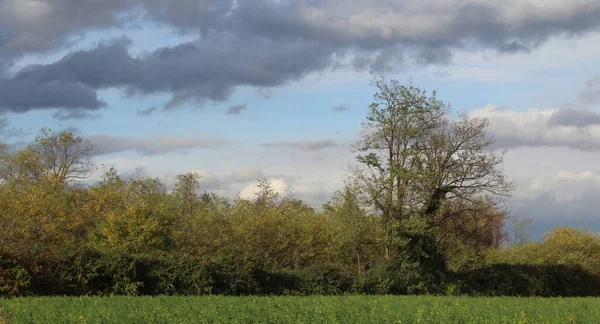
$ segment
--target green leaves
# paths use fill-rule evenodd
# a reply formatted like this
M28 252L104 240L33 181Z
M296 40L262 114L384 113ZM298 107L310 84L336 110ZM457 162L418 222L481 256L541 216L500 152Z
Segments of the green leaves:
M402 84L396 80L388 80L383 76L376 76L372 83L377 89L363 125L362 139L353 146L361 153L356 157L359 165L353 169L352 179L357 185L360 200L367 203L366 207L373 208L379 216L385 233L385 259L395 258L414 265L424 271L445 271L444 257L440 252L457 252L472 253L469 249L440 248L446 236L439 216L450 203L461 204L473 201L484 194L507 195L513 187L501 171L502 157L485 150L493 143L486 133L487 121L483 119L470 119L466 117L457 120L449 119L450 106L437 99L435 90L430 94L410 83ZM455 243L462 244L463 235L453 236Z
M370 167L375 167L383 171L380 160L379 159L375 153L370 153L367 155L361 155L357 156L357 161L366 165Z

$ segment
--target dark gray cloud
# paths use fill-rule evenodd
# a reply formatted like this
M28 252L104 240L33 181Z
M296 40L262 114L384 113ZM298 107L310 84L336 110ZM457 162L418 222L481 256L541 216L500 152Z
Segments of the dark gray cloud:
M334 112L343 112L348 110L351 108L347 105L340 105L336 106L332 108Z
M244 1L210 1L183 0L156 7L156 1L149 1L147 8L154 19L185 29L234 31L240 34L264 35L273 39L292 38L309 38L346 45L358 45L364 48L382 48L391 43L418 44L433 46L461 44L465 46L477 43L510 51L537 44L552 34L584 32L598 27L597 19L600 9L600 5L586 1L547 4L543 3L525 4L518 1L422 1L415 3L408 3L379 0L364 1L356 0L324 0L276 1L266 0Z
M339 146L339 144L332 140L324 140L320 141L296 141L280 142L262 143L261 146L271 148L288 148L301 150L306 151L317 151L325 149Z
M590 111L586 110L572 109L560 109L556 112L549 118L548 123L549 126L566 126L583 127L591 125L600 125L600 114Z
M239 105L234 105L230 107L229 108L226 113L232 115L239 115L248 108L246 104L241 104Z
M143 155L149 156L175 152L185 152L197 148L209 149L230 147L235 143L234 141L218 139L204 139L193 137L183 137L167 135L157 135L145 137L122 136L124 137L105 135L91 135L86 138L97 147L92 152L93 155L103 155L126 151L134 151Z
M12 56L30 52L37 52L55 48L66 43L69 37L76 35L83 31L123 25L123 22L131 19L126 13L137 5L140 1L130 0L0 0L0 56Z
M161 48L143 57L135 58L127 53L128 42L124 40L102 43L96 49L72 53L54 64L29 66L8 79L0 79L0 108L16 112L42 108L86 109L95 110L105 106L98 98L96 90L111 87L123 88L129 96L158 93L169 93L173 96L164 108L172 108L191 101L202 104L205 100L225 101L236 87L244 85L264 87L276 86L291 80L297 80L309 72L319 70L331 63L331 50L316 43L294 42L275 42L263 39L241 39L235 36L221 37L207 37L201 41L182 44L174 47Z
M207 37L198 42L182 44L175 47L162 48L141 59L141 70L140 77L135 83L128 85L128 91L133 94L145 94L159 92L170 92L173 96L167 108L174 107L183 102L211 100L216 101L225 101L236 87L244 85L262 87L276 86L289 81L296 80L313 71L321 70L331 63L331 49L314 42L276 42L262 38L251 39L225 35Z
M437 62L446 63L451 56L451 49L460 48L474 50L489 48L503 53L529 51L553 36L564 35L572 36L599 29L600 5L586 1L576 1L560 3L524 3L520 1L488 1L428 0L411 3L382 0L363 1L359 0L322 0L276 1L266 0L244 1L209 1L183 0L168 5L147 7L152 18L185 30L199 30L203 32L232 32L245 37L259 35L274 40L315 40L323 44L330 44L339 49L338 53L344 53L345 48L374 54L368 65L372 68L385 64L385 59L393 58L400 61L407 58L425 63Z
M89 115L83 110L96 110L105 106L105 103L99 100L96 90L103 88L124 86L133 82L137 79L140 71L139 62L127 53L128 40L121 39L108 43L102 43L96 48L92 50L81 51L70 54L55 63L46 65L31 65L24 68L14 75L8 78L0 79L0 109L16 112L23 112L35 109L41 109L64 108L54 116L59 119L80 118Z
M141 0L137 2L146 10L147 18L172 25L187 31L192 30L199 30L205 33L216 30L223 30L227 27L224 25L233 18L231 14L237 0ZM261 7L261 1L251 0L251 2Z
M124 86L136 82L140 77L142 63L129 55L127 48L130 43L128 39L121 38L108 42L102 42L94 49L78 51L67 55L56 63L45 65L31 65L22 69L13 79L43 84L53 82L79 83L94 89Z
M523 52L527 53L531 52L531 49L521 43L517 41L513 41L503 45L498 48L499 52L504 53L514 53Z
M0 111L24 112L35 109L63 108L66 109L78 109L85 108L91 110L96 110L105 106L105 103L99 99L96 92L91 88L80 83L53 81L42 83L32 80L8 79L0 79Z
M185 103L201 104L205 101L224 101L240 86L271 87L300 79L310 73L342 65L342 61L361 69L383 70L396 69L406 64L449 64L454 50L478 51L491 49L503 53L526 52L532 50L552 37L574 37L600 29L600 2L585 0L554 2L427 0L416 2L403 2L384 0L300 0L294 1L248 0L0 0L0 108L17 112L35 109L57 108L97 110L105 104L98 99L96 91L103 88L122 88L130 95L166 93L173 95L165 107L172 108ZM184 33L198 35L197 41L159 49L141 57L133 57L128 53L126 40L102 44L95 49L73 53L53 64L30 66L13 76L6 74L6 69L14 59L25 53L40 53L63 46L86 31L126 26L127 22L139 23L145 20L175 28ZM588 100L598 100L597 90L583 95Z
M493 48L503 52L523 51L535 47L550 37L558 35L575 35L599 29L600 5L594 1L578 0L566 2L533 2L490 0L492 1L427 0L411 3L383 0L307 0L285 1L261 0L242 1L236 0L25 0L3 0L0 5L0 52L35 51L53 47L65 41L67 37L86 30L120 26L134 17L163 23L188 32L199 32L204 35L212 33L231 33L244 37L260 36L273 40L312 40L345 48L352 47L377 51L386 49L392 44L416 48L415 53L421 52L440 53L431 49L466 48Z

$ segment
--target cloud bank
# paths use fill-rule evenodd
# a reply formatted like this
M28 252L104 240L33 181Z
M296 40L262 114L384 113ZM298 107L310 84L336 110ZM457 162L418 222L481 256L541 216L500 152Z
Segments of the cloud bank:
M449 64L455 50L475 52L491 50L498 53L529 52L553 37L576 37L600 30L600 2L593 0L553 1L426 0L417 2L393 2L385 0L308 0L288 1L256 0L248 1L226 0L1 0L0 8L0 110L18 112L40 109L74 109L97 110L107 105L98 96L98 89L120 88L130 95L168 93L172 97L163 107L169 109L186 103L201 104L206 101L226 101L238 87L249 86L263 88L278 86L301 79L309 74L341 66L379 71L397 68L409 64ZM56 63L29 66L13 74L6 72L13 62L26 54L39 54L67 47L83 33L119 28L128 30L134 25L157 24L197 39L133 56L128 51L131 42L122 39L102 43L91 49L72 52ZM597 83L591 82L589 91L582 93L584 100L597 101ZM63 118L78 118L82 113L70 115L64 112Z
M533 109L522 112L515 111L492 105L488 105L482 108L473 110L468 113L468 117L475 118L480 117L488 119L489 123L488 131L496 141L492 148L513 148L525 146L534 147L546 146L551 147L566 147L589 151L600 151L600 114L588 110L568 109L537 110Z
M224 148L231 147L235 142L230 140L214 139L205 139L193 137L185 137L169 135L155 135L146 137L124 136L98 135L91 135L86 138L96 147L91 153L96 156L100 155L104 155L127 151L134 151L142 155L150 156L176 152L185 152L196 148L207 149Z

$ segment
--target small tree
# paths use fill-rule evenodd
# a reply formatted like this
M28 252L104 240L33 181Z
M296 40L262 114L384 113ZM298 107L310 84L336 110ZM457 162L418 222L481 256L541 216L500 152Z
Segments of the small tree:
M331 244L335 258L350 265L354 264L358 275L361 276L365 274L366 269L377 259L379 250L382 246L379 235L379 226L375 223L376 219L370 217L364 209L360 205L358 200L356 188L347 184L344 189L335 193L332 200L323 206L326 214L332 227L333 237Z
M198 192L200 185L198 180L202 177L198 174L190 171L189 173L183 174L177 176L178 181L175 186L174 195L176 199L180 215L189 217L197 211L200 205L200 196Z
M471 269L484 264L486 254L491 249L498 249L508 240L505 228L506 212L498 202L490 197L485 197L468 201L447 201L440 210L436 218L437 226L437 242L444 253L450 267L455 270Z
M512 245L516 245L523 244L529 241L527 235L528 227L532 222L533 220L529 218L524 219L523 221L519 221L518 217L514 216L512 219L513 231L514 229Z
M9 182L18 183L34 183L44 180L49 180L60 186L64 186L75 183L76 181L88 178L95 169L94 163L88 157L94 147L90 142L67 131L56 133L47 128L43 128L33 143L13 154L8 153L5 144L0 149L0 173L3 183Z

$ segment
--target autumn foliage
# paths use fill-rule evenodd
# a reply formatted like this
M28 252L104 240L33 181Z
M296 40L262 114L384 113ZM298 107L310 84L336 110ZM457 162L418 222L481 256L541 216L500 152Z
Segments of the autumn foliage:
M319 208L288 196L277 195L267 180L260 180L254 199L229 199L201 190L197 173L182 174L172 189L154 178L123 179L113 167L96 183L84 182L96 168L89 158L94 145L69 132L55 133L45 128L31 145L15 150L0 144L0 296L45 295L103 295L214 294L241 295L287 294L292 295L357 293L378 294L457 294L575 296L600 295L600 240L596 234L559 227L542 241L506 247L505 214L497 197L506 194L512 186L499 168L502 158L484 150L492 142L485 136L485 120L449 121L443 118L446 106L412 86L406 87L380 79L376 84L381 90L370 110L367 126L373 129L359 144L359 167L343 189L335 193L330 202Z

